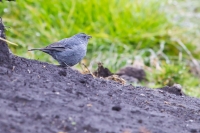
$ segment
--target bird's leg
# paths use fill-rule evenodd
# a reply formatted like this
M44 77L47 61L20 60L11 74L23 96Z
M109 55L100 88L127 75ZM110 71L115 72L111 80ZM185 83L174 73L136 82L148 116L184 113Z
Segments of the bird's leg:
M79 62L79 64L83 72L85 73L85 72L82 66L81 62Z
M84 63L79 62L79 64L84 66L86 68L90 75L92 75L94 78L95 76L88 68ZM82 66L81 67L83 70Z
M65 63L64 63L66 68L69 67L71 67Z
M58 67L61 67L67 69L65 68L71 67L65 63L63 64L58 65Z

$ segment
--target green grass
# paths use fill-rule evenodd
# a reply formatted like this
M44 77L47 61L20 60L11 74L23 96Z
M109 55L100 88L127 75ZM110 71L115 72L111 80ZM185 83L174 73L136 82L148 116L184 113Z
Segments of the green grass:
M6 2L0 3L0 14L3 18L5 25L10 27L7 32L7 39L15 43L19 44L19 46L11 46L13 53L27 58L56 63L52 58L45 54L40 52L27 52L27 49L41 47L43 47L51 43L70 36L79 32L84 32L93 36L88 46L88 50L86 58L83 61L92 69L96 68L97 62L101 62L112 71L114 72L123 66L132 64L136 60L138 60L148 67L154 67L151 62L153 58L156 58L161 65L162 69L168 69L166 65L162 65L167 62L170 67L170 71L167 71L167 74L162 71L158 74L156 69L152 69L154 72L146 72L154 75L149 75L149 78L153 77L152 81L156 86L164 84L157 81L157 78L166 79L165 75L169 75L176 71L176 64L184 74L186 78L190 77L195 80L190 81L180 77L177 79L172 76L172 81L182 84L187 82L187 86L190 85L194 89L199 90L199 86L196 83L196 78L187 70L182 70L181 66L186 64L182 61L185 60L190 61L193 57L199 58L199 51L192 52L192 56L188 55L187 50L192 51L196 49L197 46L187 40L181 35L188 29L176 25L171 19L172 14L166 13L165 8L167 4L167 0L109 0L100 0L102 1L94 0L65 0L59 1L51 0L38 2L33 0L23 1L25 0L18 0L15 2ZM178 43L178 39L182 41L186 49ZM190 90L186 90L187 93L194 96L198 95L192 94ZM182 60L179 60L182 53ZM200 92L196 93L200 96Z
M156 49L161 39L169 37L168 30L171 24L168 21L160 7L162 3L157 0L150 0L147 2L143 0L128 1L130 0L119 1L115 0L107 1L108 0L94 1L87 0L83 1L78 0L72 1L59 1L49 0L48 3L44 1L42 2L29 1L25 2L23 0L19 0L16 2L9 3L5 1L3 7L7 9L6 13L1 12L7 25L11 27L7 33L8 37L12 39L17 43L21 45L21 47L12 49L14 53L27 57L31 56L26 50L33 47L42 47L53 42L72 35L78 32L84 32L92 35L93 36L88 49L88 59L96 53L93 51L109 51L115 50L112 52L122 53L125 51L132 52L137 47L137 49L148 47ZM40 58L41 53L35 53L34 58ZM44 60L49 60L47 56L44 55ZM110 49L113 44L117 48ZM116 71L116 68L112 69Z

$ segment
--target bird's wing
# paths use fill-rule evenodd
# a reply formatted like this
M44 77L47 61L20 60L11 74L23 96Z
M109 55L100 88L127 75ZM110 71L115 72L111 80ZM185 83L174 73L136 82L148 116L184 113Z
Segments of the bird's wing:
M70 44L70 40L69 42L67 38L65 39L64 39L58 42L53 43L48 46L42 49L46 50L59 51L60 51L60 52L68 49L72 49L71 45Z

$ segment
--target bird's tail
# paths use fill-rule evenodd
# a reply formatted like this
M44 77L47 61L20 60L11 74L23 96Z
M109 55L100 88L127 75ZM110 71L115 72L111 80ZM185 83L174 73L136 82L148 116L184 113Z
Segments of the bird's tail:
M40 50L41 51L43 49L39 48L35 48L33 49L29 49L28 51Z
M31 51L37 50L47 53L48 55L51 49L43 48L36 48L28 50L29 51Z

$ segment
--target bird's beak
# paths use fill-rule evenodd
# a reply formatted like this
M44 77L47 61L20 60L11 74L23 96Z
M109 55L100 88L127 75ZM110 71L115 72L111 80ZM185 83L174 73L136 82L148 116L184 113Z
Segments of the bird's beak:
M88 39L92 38L92 36L88 35Z

